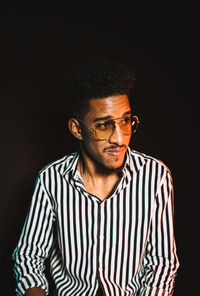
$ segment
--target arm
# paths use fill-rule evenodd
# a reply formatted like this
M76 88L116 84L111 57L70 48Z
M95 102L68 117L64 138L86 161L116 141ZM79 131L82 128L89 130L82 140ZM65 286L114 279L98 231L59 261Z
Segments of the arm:
M156 194L155 206L151 224L149 237L142 263L143 268L142 281L142 288L140 292L140 296L171 296L173 293L175 276L179 265L176 253L176 249L174 237L173 220L173 188L171 176L168 170L163 177Z
M53 223L55 218L51 199L46 190L40 178L38 178L30 207L23 229L20 239L16 248L13 254L14 266L14 270L16 278L17 284L17 290L16 288L17 295L24 295L26 290L27 295L44 295L46 294L30 294L33 290L28 291L29 288L38 287L40 287L47 295L48 291L48 284L44 272L45 267L44 262L49 255L50 250L53 242Z
M28 296L44 296L46 295L44 291L45 290L40 289L42 288L35 287L33 288L31 288L27 289L25 295Z

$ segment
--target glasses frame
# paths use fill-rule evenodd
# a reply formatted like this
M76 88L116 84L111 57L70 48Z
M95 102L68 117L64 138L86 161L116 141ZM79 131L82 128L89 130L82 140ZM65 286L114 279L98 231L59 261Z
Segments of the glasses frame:
M107 121L111 121L115 122L116 120L122 119L128 117L129 117L133 120L132 123L132 127L133 125L133 123L136 122L136 127L132 132L130 135L131 135L136 132L138 127L139 121L138 117L133 115L129 116L125 116L118 118L113 119L105 120L105 122ZM86 127L94 133L94 135L93 133L95 139L98 140L108 140L113 134L115 130L116 129L113 129L113 133L108 138L102 139L97 138L96 134L96 130L95 129L91 127L83 121L81 119L77 118L76 118L79 122L83 123ZM115 126L116 123L114 123L113 127L114 126ZM123 131L122 132L123 134Z

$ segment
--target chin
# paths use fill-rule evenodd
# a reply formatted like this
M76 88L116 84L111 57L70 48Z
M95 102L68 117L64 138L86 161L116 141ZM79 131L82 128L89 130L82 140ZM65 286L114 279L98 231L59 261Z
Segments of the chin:
M107 162L104 164L103 165L106 171L107 170L111 172L112 170L112 172L116 171L120 171L123 167L124 161L120 161L113 163L113 162L111 163Z

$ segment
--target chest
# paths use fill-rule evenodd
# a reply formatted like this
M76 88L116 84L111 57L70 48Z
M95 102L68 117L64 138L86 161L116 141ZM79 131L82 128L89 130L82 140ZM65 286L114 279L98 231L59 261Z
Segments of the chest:
M101 182L97 184L93 184L92 182L88 182L84 181L85 190L91 195L98 197L101 201L103 201L109 197L110 196L111 196L114 191L117 187L119 183L119 178L115 178L111 180L106 182Z

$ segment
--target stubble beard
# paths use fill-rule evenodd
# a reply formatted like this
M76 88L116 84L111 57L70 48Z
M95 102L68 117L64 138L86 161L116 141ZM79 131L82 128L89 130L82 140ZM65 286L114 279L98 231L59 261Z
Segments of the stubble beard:
M106 165L106 159L103 161L97 159L90 153L87 150L83 144L81 149L95 164L97 173L101 174L105 176L108 175L106 176L113 174L121 174L122 169L123 169L126 157L126 152L124 153L124 157L122 163L122 164L117 167L112 166L112 163L110 166ZM84 157L82 157L82 160L84 164ZM116 161L118 160L113 160L113 165Z

